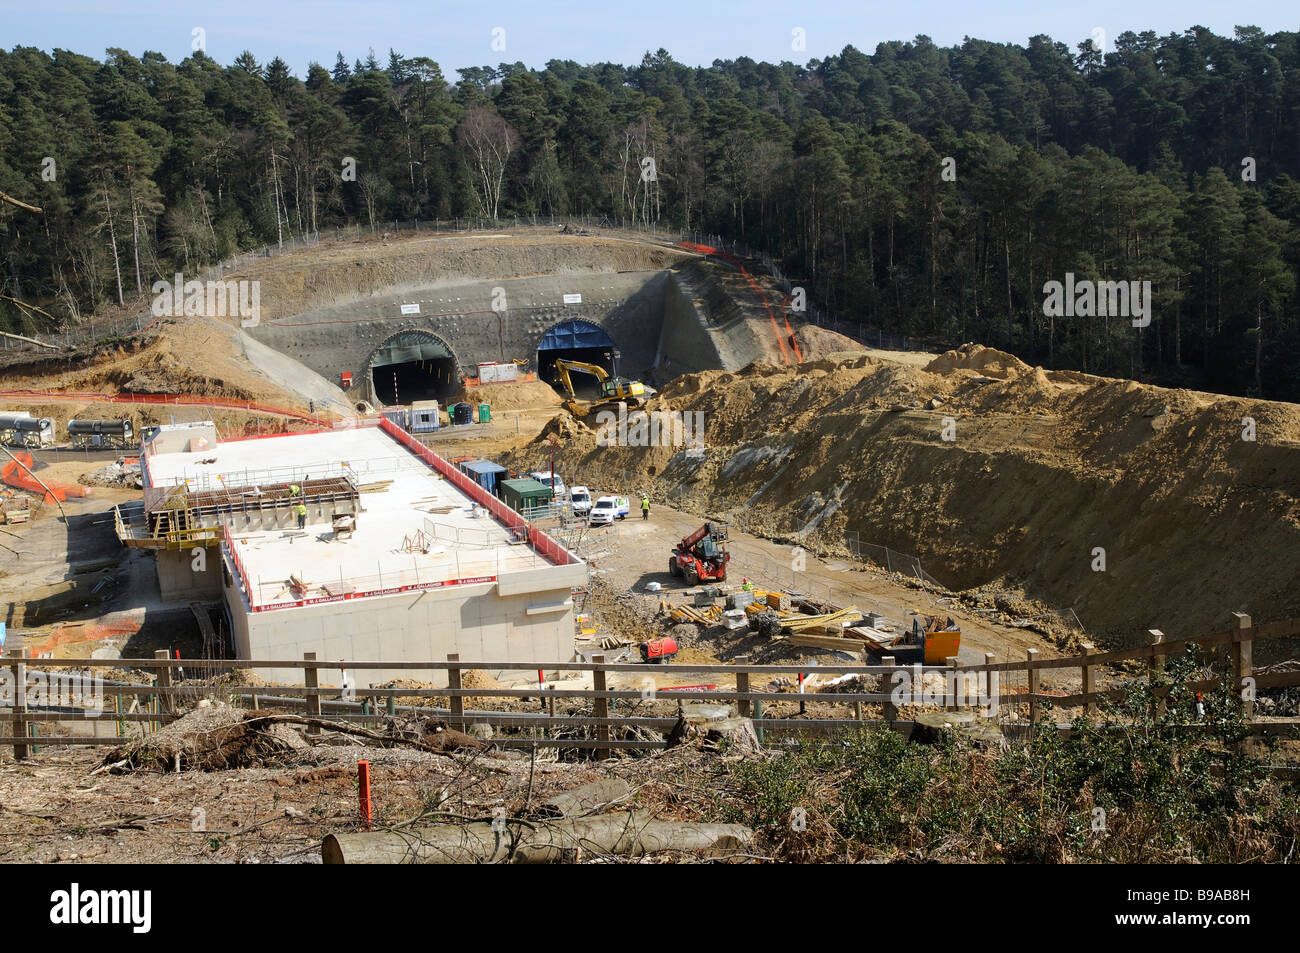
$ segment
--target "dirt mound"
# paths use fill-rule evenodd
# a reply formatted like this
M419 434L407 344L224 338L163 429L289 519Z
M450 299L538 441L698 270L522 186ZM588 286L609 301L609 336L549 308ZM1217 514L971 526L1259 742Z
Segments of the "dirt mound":
M462 688L472 689L500 689L506 687L496 678L481 670L467 670L461 673Z
M709 371L676 379L650 403L650 410L704 413L703 446L692 451L682 446L598 446L595 433L582 427L562 430L556 465L591 482L645 487L653 496L736 521L743 528L839 557L850 555L847 538L920 557L927 573L955 591L993 586L1078 616L1089 633L1127 646L1156 626L1172 637L1190 637L1225 627L1231 611L1247 611L1261 623L1300 615L1300 406L1167 389L1076 373L1046 372L995 350L970 346L932 360L925 369L862 356L785 368L756 363L739 372ZM544 440L512 456L520 462L542 458Z
M534 380L496 383L484 385L471 389L466 399L476 403L488 403L493 412L539 408L559 408L562 404L562 398L556 390L543 382Z
M931 361L924 369L930 373L947 374L959 369L970 370L989 377L1006 378L1029 370L1029 366L1014 355L981 345L968 343L956 350L950 350Z
M140 394L184 395L223 401L248 402L304 414L310 410L302 396L256 368L244 356L236 329L217 320L197 316L163 321L145 335L111 346L28 360L2 370L3 389L115 395ZM106 401L43 401L38 397L11 397L0 400L0 405L54 418L61 439L68 419L79 417L110 419L130 418L138 434L143 425L212 418L222 434L240 435L283 431L289 418L239 409L160 404L137 404Z
M142 487L142 466L137 462L128 464L112 463L83 474L78 478L78 482L84 485L128 489L138 489Z

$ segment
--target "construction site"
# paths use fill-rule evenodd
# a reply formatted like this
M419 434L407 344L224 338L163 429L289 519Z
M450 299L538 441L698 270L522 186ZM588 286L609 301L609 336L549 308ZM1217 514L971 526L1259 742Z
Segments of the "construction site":
M238 263L222 279L260 282L260 321L201 316L160 319L105 347L0 350L0 415L11 424L0 475L0 636L14 679L97 676L105 704L92 718L82 702L7 704L0 713L0 801L18 837L0 844L0 858L60 861L467 861L580 859L588 836L599 854L825 860L827 827L797 838L716 790L743 791L780 752L868 728L921 745L950 739L979 762L1031 738L1037 725L1100 717L1135 687L1169 697L1245 678L1254 687L1243 717L1273 779L1296 771L1300 681L1300 408L1028 366L1010 354L973 344L941 352L880 350L791 310L791 288L770 263L699 239L563 227L361 236ZM513 818L557 817L544 843L507 858L475 824L435 825L430 811L479 818L500 806ZM191 837L188 818L149 805L218 795L209 823L266 816L250 837ZM1077 860L1091 848L1039 856L1006 837L979 841L982 859ZM599 827L626 810L654 820L633 843ZM423 824L417 844L390 833L397 822ZM123 802L158 820L119 824ZM367 791L358 823L358 764ZM953 860L938 848L909 858Z

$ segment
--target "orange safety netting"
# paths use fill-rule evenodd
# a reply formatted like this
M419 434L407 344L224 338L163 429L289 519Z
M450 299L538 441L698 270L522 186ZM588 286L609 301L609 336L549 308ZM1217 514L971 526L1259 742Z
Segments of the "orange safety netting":
M13 455L14 459L4 461L0 466L0 482L16 488L41 494L46 503L62 502L70 498L86 497L92 495L92 488L78 485L44 481L44 486L28 472L35 465L31 453L20 452Z

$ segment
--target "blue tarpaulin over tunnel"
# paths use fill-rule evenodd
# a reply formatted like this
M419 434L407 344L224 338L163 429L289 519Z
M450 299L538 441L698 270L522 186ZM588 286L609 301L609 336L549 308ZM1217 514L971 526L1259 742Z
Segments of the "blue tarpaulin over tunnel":
M614 342L602 328L590 322L575 320L559 324L547 331L538 346L538 351L559 349L568 350L584 348L614 348Z

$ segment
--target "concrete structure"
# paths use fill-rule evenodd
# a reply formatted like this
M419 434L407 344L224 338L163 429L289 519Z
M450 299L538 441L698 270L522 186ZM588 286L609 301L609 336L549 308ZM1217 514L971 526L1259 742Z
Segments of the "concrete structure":
M611 367L602 352L616 348L620 351L619 370L628 377L661 380L685 371L724 366L691 292L682 288L676 271L664 270L562 274L442 284L432 287L398 288L364 300L324 307L262 323L247 333L333 382L352 374L351 399L381 404L408 404L421 399L449 400L465 377L479 374L479 364L525 360L537 368L547 357L538 351L550 332L570 325L593 326L603 332L601 341L581 355L567 354ZM653 370L661 364L672 372L656 375Z
M144 453L172 453L191 451L195 445L194 441L205 442L210 449L216 446L218 437L215 425L210 421L197 421L193 422L168 424L147 428L142 432L144 439Z
M146 485L143 527L133 523L136 539L168 539L164 526L177 525L181 545L158 547L160 585L191 598L214 589L223 596L236 653L240 658L297 659L312 651L321 660L429 660L458 652L464 661L552 661L572 658L574 629L571 589L586 583L586 565L459 471L386 420L376 426L226 442L203 452L150 453L143 460ZM411 675L408 670L359 671L352 683L364 687ZM296 680L295 672L270 667L256 670L270 680ZM305 529L298 530L296 511L300 501L308 510ZM353 521L351 532L334 523L340 515Z

